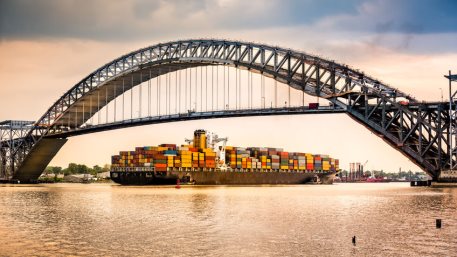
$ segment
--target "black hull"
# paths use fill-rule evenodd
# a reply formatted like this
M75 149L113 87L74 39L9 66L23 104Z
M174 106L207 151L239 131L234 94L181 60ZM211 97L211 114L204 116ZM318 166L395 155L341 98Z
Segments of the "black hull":
M124 185L172 185L176 184L178 179L183 183L192 183L198 185L246 185L269 184L305 184L310 183L329 184L333 184L333 179L336 173L316 173L310 172L306 173L284 172L239 172L229 171L225 172L221 171L170 171L166 173L142 172L117 172L111 171L111 179L116 183Z

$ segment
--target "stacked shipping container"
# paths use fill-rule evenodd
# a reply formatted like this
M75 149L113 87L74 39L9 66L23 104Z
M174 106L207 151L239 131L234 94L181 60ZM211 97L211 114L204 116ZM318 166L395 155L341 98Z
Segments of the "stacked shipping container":
M267 170L322 171L335 171L339 170L339 161L326 155L315 155L307 153L287 152L280 148L249 147L247 148L227 146L225 163L232 169L252 171L257 170ZM135 151L122 151L117 155L112 156L112 167L154 167L156 171L165 172L170 168L191 168L196 169L205 168L211 170L217 168L216 159L216 153L210 148L205 148L207 144L200 144L198 148L193 145L184 145L178 146L174 144L162 144L158 146L135 147Z
M183 145L179 147L173 144L163 144L159 146L154 146L136 147L134 151L122 151L117 155L112 156L112 167L154 167L156 171L167 171L167 168L215 168L216 166L216 153L211 149L206 148L198 149L189 145Z

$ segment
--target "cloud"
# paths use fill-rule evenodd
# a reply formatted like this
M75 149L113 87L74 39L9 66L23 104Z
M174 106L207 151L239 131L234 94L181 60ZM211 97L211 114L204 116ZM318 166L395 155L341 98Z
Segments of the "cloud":
M89 1L67 0L56 1L48 0L35 1L31 0L1 0L0 5L0 42L19 40L54 40L69 39L117 42L132 42L145 41L154 42L187 38L202 38L207 37L226 38L230 36L244 40L259 40L256 35L268 33L263 42L287 41L292 39L301 40L302 44L319 44L321 48L334 46L336 41L344 42L351 41L361 43L375 51L382 47L398 51L415 53L454 52L457 39L457 17L453 12L457 7L457 1L439 0L435 1L427 0L353 0L345 1L325 0L321 1L301 0L249 0L197 0L193 1L179 0L129 0L117 2L106 0ZM435 38L434 42L423 39ZM274 34L278 30L282 35ZM283 31L291 33L286 35Z
M297 26L306 25L312 26L321 20L334 17L347 17L341 26L337 26L340 21L332 26L343 30L366 29L373 29L368 26L371 22L359 22L368 15L382 21L385 15L400 19L404 17L403 11L408 10L415 5L416 1L402 1L403 5L396 13L390 9L397 10L398 3L391 1L368 1L356 0L344 1L326 0L322 1L278 0L265 1L259 0L244 1L240 0L198 0L194 1L176 0L164 0L148 1L144 0L113 2L108 0L88 1L66 0L59 1L45 0L40 1L26 0L1 0L0 5L0 37L4 39L51 38L73 37L98 40L112 40L143 39L150 34L156 35L173 32L177 33L188 30L197 31L207 29L259 29L269 27ZM449 14L445 12L444 17L452 22L456 19L448 18ZM423 1L423 5L427 5L427 1Z

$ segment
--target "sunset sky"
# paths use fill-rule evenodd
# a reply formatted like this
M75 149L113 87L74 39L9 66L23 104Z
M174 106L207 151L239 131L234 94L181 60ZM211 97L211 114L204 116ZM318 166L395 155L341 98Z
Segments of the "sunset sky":
M237 0L108 1L46 0L0 0L0 120L36 120L62 95L84 77L99 67L124 54L143 47L161 42L192 38L213 38L260 42L298 50L349 65L425 101L439 101L443 90L444 100L448 99L448 83L443 76L450 70L457 71L457 0L349 0L345 1ZM162 143L183 143L198 127L229 137L229 145L282 147L287 150L329 154L341 160L342 168L347 169L350 162L368 162L367 169L384 169L384 171L419 170L412 162L344 114L334 115L313 115L220 119L153 125L80 136L71 138L50 164L64 166L71 162L91 165L110 163L110 155L142 145L154 145Z

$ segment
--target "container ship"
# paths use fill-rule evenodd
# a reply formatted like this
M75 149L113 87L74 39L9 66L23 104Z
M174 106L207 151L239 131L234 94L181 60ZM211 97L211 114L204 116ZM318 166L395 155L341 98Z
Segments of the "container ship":
M307 183L322 184L332 184L335 176L339 170L339 161L326 155L284 151L282 148L258 147L236 147L227 145L227 138L222 138L215 134L202 130L195 130L193 139L185 139L187 144L179 146L175 144L162 144L158 146L135 147L135 151L120 151L118 155L112 156L112 160L110 173L112 181L124 185L152 185L184 183L203 185L231 185L280 184L303 184Z

